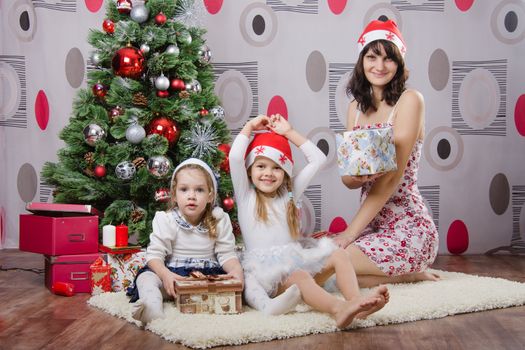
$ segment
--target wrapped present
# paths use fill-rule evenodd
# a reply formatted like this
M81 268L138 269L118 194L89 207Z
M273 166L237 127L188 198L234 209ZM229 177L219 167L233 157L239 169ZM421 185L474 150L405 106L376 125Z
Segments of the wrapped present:
M111 268L111 287L114 292L125 291L132 283L138 271L146 265L146 251L139 251L139 252L123 254L107 254L107 261Z
M176 296L175 301L177 307L181 313L199 313L222 314L233 314L242 312L242 293L243 287L242 282L236 279L223 279L219 276L207 276L204 278L198 278L176 281L175 286Z
M110 266L106 263L102 257L98 257L90 266L91 295L95 295L100 294L106 292L112 292L110 274L111 270Z
M392 127L388 126L383 127L374 127L357 129L352 131L345 132L341 137L340 133L336 135L337 153L337 160L340 176L349 175L355 176L368 175L397 170L396 154Z

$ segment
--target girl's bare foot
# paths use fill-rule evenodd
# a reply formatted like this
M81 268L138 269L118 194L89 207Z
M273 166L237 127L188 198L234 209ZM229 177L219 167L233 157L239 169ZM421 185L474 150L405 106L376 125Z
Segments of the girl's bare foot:
M379 301L379 298L372 296L368 296L364 297L360 297L356 298L350 301L345 301L341 303L337 310L333 315L335 319L337 327L341 329L346 327L351 324L356 315L360 313L365 312L376 306Z
M386 286L382 285L373 290L373 292L368 296L374 297L379 299L379 302L373 307L366 311L358 313L355 317L359 319L364 319L373 313L377 312L378 311L384 307L389 301L389 292Z

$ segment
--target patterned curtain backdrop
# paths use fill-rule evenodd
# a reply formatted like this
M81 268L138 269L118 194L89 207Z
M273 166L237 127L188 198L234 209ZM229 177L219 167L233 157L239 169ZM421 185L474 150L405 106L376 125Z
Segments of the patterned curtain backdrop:
M359 193L344 188L338 177L335 155L335 134L346 129L345 115L349 99L345 94L345 86L357 58L357 38L365 24L374 19L394 19L398 24L408 45L406 60L410 71L409 86L421 90L426 102L426 138L419 176L419 186L440 233L440 254L463 254L497 252L525 253L525 179L524 164L525 138L525 39L525 2L520 0L485 1L479 0L271 0L249 1L197 0L205 5L203 24L208 30L206 37L212 53L217 92L225 109L227 124L235 135L249 118L260 113L282 113L302 133L308 136L328 156L328 162L306 192L302 208L302 220L305 231L325 230L334 222L349 221L358 208ZM56 151L63 146L57 135L67 123L77 89L86 85L86 72L93 68L90 62L91 49L86 39L90 28L100 28L104 19L105 5L103 0L0 0L0 248L18 248L18 218L29 201L52 202L52 188L40 179L40 171L45 161L57 161ZM303 167L306 161L294 150L297 167Z

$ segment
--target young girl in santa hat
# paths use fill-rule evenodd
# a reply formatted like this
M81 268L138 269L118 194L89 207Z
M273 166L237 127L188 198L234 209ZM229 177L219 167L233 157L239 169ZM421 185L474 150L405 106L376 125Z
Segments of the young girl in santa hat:
M231 173L238 210L239 222L246 250L243 255L242 262L245 274L245 299L249 305L267 314L280 314L291 310L301 299L316 310L328 313L334 318L338 327L343 328L349 325L355 317L363 318L383 307L388 300L388 293L385 286L379 287L366 297L361 296L354 271L346 251L337 248L329 239L311 240L308 247L298 241L300 237L298 210L295 203L326 159L325 155L311 142L295 131L284 117L276 115L270 117L259 116L247 122L233 143L229 156ZM293 159L288 139L304 153L308 163L292 180ZM346 300L340 299L326 292L321 286L335 272L336 283ZM267 131L255 135L250 144L250 137L253 131Z
M185 279L193 270L208 274L226 274L243 281L243 272L235 251L235 241L229 216L221 208L214 205L218 187L213 171L205 162L195 158L191 158L184 161L177 166L172 175L170 209L156 213L152 223L153 231L150 235L150 241L146 253L147 268L140 270L132 288L128 292L134 305L132 317L144 323L164 317L163 300L175 296L174 281Z

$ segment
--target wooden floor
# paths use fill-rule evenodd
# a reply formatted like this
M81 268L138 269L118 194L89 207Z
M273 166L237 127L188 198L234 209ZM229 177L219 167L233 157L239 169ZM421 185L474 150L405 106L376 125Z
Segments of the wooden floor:
M0 349L117 349L121 350L144 349L187 349L183 346L170 343L150 332L141 330L133 325L87 305L88 294L78 294L70 298L53 295L44 286L44 275L28 271L9 270L0 272ZM328 349L332 350L351 349L525 349L525 306L505 309L452 316L444 318L319 335L314 335L283 340L237 346L234 350L285 349ZM503 278L525 282L525 256L439 256L433 268ZM43 269L43 259L41 255L21 252L17 250L0 250L0 264L2 268Z

